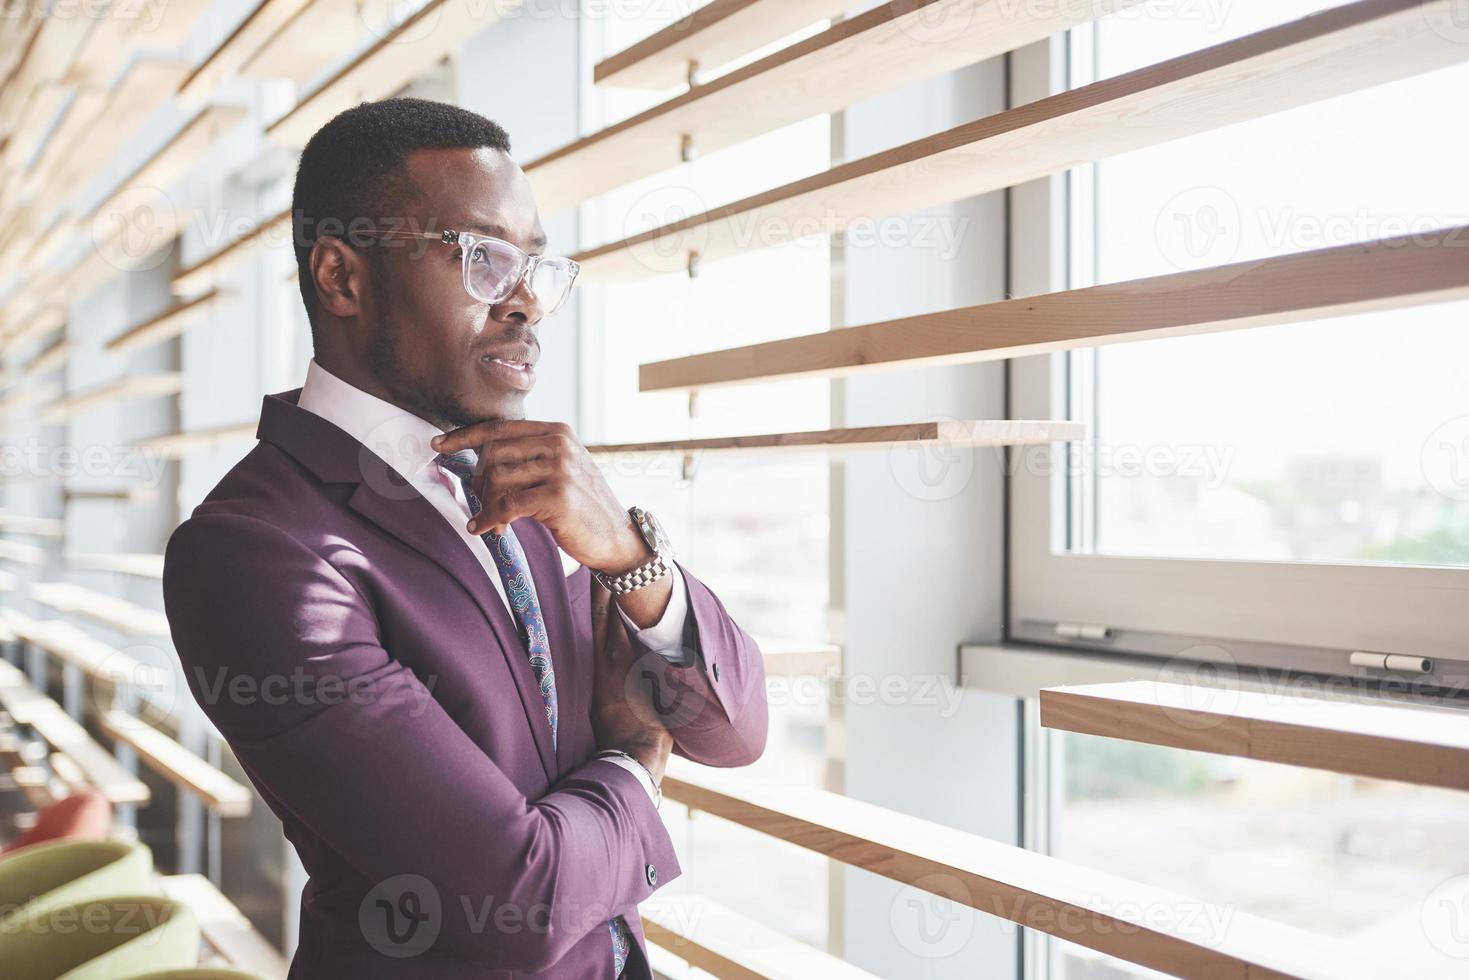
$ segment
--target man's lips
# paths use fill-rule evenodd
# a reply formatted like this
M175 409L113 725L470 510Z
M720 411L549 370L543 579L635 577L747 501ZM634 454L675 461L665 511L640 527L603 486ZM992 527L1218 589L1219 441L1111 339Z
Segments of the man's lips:
M536 377L533 361L510 358L491 357L487 355L480 359L480 363L486 367L506 384L519 390L528 391L534 386Z

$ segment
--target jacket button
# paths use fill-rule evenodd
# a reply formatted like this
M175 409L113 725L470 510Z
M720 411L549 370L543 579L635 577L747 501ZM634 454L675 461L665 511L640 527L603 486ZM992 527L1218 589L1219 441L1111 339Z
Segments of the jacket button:
M712 675L714 680L718 682L719 676L719 666L716 662L712 666Z
M645 868L645 872L647 883L651 886L656 886L658 879L658 873L654 864L648 863Z

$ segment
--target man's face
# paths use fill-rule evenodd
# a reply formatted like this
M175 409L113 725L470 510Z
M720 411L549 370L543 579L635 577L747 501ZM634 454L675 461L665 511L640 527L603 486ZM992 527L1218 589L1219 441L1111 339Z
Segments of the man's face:
M395 402L446 428L497 418L524 419L524 398L535 382L534 365L541 355L537 331L542 309L524 282L500 304L487 304L473 297L463 286L461 247L425 240L392 239L369 246L382 251L371 265L372 287L364 302L363 324L371 324L366 353L369 366ZM404 215L375 216L374 221L398 218L400 230L440 232L449 229L502 238L533 255L543 252L545 240L528 181L518 166L501 150L483 149L416 150L408 158ZM497 361L528 361L524 372Z

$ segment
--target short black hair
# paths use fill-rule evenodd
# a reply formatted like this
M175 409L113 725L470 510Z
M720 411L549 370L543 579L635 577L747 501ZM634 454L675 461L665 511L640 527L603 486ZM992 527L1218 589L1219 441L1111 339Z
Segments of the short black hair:
M504 129L484 116L457 106L424 99L403 97L363 103L339 113L310 138L300 158L293 190L292 229L300 289L314 336L316 325L317 296L309 267L310 250L317 237L343 237L350 228L402 215L408 204L402 180L408 154L419 149L475 149L485 147L510 152L510 140Z

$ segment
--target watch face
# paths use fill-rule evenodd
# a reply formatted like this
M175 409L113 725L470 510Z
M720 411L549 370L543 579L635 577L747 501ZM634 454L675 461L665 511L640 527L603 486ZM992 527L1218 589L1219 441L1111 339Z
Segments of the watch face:
M670 547L670 543L661 524L653 514L641 508L638 512L639 522L639 529L650 549L659 554L666 554Z

